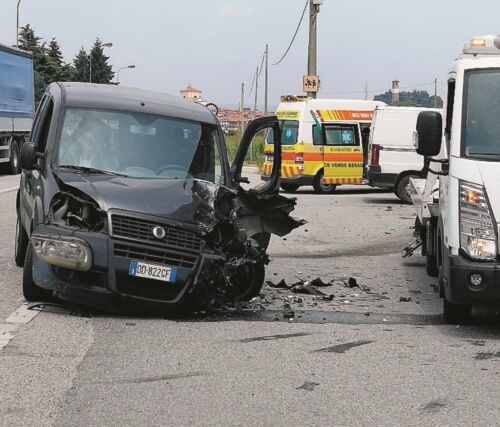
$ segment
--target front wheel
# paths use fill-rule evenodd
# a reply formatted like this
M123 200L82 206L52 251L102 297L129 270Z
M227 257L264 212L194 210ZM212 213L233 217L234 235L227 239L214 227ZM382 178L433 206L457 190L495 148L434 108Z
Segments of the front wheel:
M52 291L45 289L40 287L34 282L32 274L33 268L33 249L31 243L28 243L24 264L23 275L23 294L26 300L31 302L36 301L46 301L50 299L52 295Z
M236 283L236 293L234 297L234 301L249 301L253 298L259 295L264 283L265 275L265 266L261 263L255 263L239 272L233 279Z
M456 304L451 302L446 299L446 296L444 296L443 301L443 316L446 323L451 324L466 324L470 321L471 313L471 305L463 304Z
M15 246L14 248L15 262L18 267L23 267L25 260L26 253L29 242L29 238L22 225L19 216L17 218L15 236Z
M332 184L323 184L324 171L322 169L315 177L313 183L313 187L316 193L321 194L329 194L334 193L336 189L336 185Z

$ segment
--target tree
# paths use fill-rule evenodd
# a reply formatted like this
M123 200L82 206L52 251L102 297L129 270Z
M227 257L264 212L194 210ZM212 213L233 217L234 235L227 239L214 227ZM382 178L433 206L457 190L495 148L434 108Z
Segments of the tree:
M19 33L19 48L28 51L33 52L40 48L40 44L41 38L36 36L35 35L34 31L28 23L26 26L20 28Z
M92 81L93 83L97 83L110 84L114 76L114 72L112 70L112 66L108 64L109 57L105 55L103 49L101 40L97 38L90 52L91 57L91 61L88 62L91 63Z
M430 108L434 107L435 103L435 96L429 96L429 93L427 91L422 91L414 90L413 92L405 91L400 92L399 98L399 102L394 104L392 102L392 91L388 91L383 94L375 95L374 100L378 101L382 101L388 104L388 105L405 106L426 107ZM437 100L437 108L443 108L443 101L438 95Z
M89 82L89 57L87 53L83 47L82 47L76 56L73 61L74 69L74 81L85 82Z
M59 66L63 66L64 65L63 56L59 45L55 38L51 38L53 39L49 42L49 48L48 46L47 52L48 56Z

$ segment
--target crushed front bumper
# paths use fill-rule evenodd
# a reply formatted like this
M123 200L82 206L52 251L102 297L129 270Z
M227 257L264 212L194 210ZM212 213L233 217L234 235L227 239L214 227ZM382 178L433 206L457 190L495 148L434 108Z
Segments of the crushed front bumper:
M34 254L33 261L33 279L39 287L53 290L55 295L63 299L100 308L115 307L128 302L139 302L172 307L181 306L194 291L197 283L203 283L204 271L209 269L213 278L214 271L213 265L226 262L223 257L205 254L200 251L183 251L140 242L115 238L104 233L80 231L73 228L48 225L39 225L34 232L40 234L59 236L70 236L85 240L93 252L93 267L87 272L75 271L54 266L43 261ZM134 260L177 267L177 275L175 283L129 276L130 263Z

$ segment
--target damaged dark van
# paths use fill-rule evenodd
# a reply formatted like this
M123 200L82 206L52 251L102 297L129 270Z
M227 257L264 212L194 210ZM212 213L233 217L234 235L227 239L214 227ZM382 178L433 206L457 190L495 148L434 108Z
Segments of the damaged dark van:
M264 269L268 261L267 249L271 234L283 236L303 223L290 217L296 201L279 195L281 134L278 120L273 116L255 120L249 125L238 148L233 164L229 165L223 132L215 116L203 106L168 95L115 86L78 83L53 83L47 89L36 112L30 143L24 144L21 154L22 175L17 200L17 218L15 252L16 265L24 267L23 292L27 301L39 301L54 297L87 305L108 308L131 302L149 303L167 308L185 306L211 306L228 301L248 300L258 294L264 281ZM248 150L255 137L275 145L276 154L271 180L252 187L247 177L242 176L243 164Z

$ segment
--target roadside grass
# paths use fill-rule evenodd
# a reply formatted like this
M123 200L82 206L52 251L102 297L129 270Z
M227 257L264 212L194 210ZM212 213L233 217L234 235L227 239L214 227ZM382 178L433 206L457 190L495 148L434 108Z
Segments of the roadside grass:
M251 148L248 152L245 159L245 164L250 165L256 165L261 171L264 160L264 150L265 140L263 135L257 134L254 138ZM231 164L236 154L237 149L241 138L237 133L233 135L227 135L226 138L227 153Z

